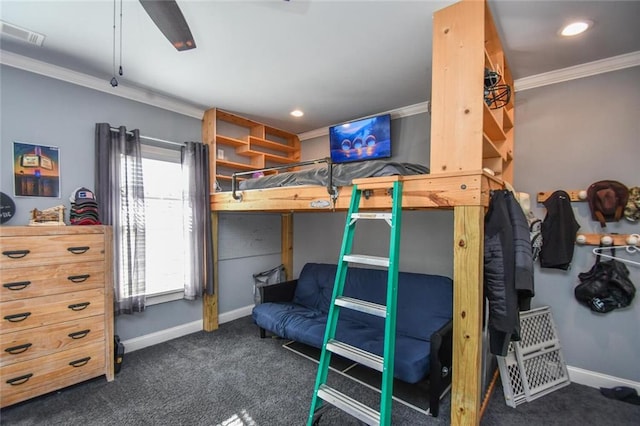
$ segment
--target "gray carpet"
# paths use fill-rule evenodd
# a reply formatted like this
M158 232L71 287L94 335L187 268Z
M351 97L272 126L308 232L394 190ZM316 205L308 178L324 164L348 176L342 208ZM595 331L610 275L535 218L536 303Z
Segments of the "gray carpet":
M283 341L269 338L260 340L256 326L246 317L223 325L214 333L200 332L125 355L122 370L111 383L99 378L0 410L0 424L7 425L200 425L255 426L303 425L306 421L316 373L316 364L282 347ZM501 387L497 385L481 425L636 425L640 416L640 406L605 398L597 389L572 384L532 402L521 404L515 409L505 405ZM394 403L393 425L449 424L449 396L442 400L441 415L437 418L428 417L400 404ZM331 375L330 384L374 407L378 401L378 394L338 375ZM329 409L322 418L321 425L357 425L358 421L335 409Z

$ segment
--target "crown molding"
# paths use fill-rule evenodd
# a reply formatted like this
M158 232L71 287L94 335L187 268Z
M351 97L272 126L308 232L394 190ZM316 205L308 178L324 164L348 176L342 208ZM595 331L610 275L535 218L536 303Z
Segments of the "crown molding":
M45 76L153 106L198 119L202 119L205 109L196 107L191 104L145 90L121 84L115 88L110 86L105 80L0 49L0 64ZM630 53L557 70L518 79L514 83L514 88L517 93L526 90L632 67L640 66L640 51ZM393 119L429 112L429 100L420 103L387 111L379 114L389 113ZM300 141L328 135L329 126L298 134Z
M112 87L109 82L99 78L71 70L0 49L0 64L45 76L106 93L146 104L194 118L202 119L205 110L187 103L142 89L121 84L116 87Z
M544 73L518 79L514 83L515 91L517 92L586 77L627 68L638 66L640 65L640 51L629 53L608 58Z
M429 101L419 103L407 106L372 115L359 118L362 119L378 115L391 114L391 119L395 119L419 114L429 112ZM298 134L299 140L302 141L328 135L330 126L321 128Z

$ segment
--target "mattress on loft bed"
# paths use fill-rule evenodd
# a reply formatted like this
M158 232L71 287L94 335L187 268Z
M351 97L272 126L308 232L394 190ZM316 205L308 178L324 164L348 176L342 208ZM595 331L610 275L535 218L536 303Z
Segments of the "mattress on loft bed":
M406 175L429 174L429 168L420 164L393 162L377 160L349 163L333 164L332 175L332 186L346 186L351 185L353 179L396 175ZM292 172L285 172L272 175L244 180L239 183L239 189L244 190L303 185L317 185L326 186L328 179L328 168L326 166Z

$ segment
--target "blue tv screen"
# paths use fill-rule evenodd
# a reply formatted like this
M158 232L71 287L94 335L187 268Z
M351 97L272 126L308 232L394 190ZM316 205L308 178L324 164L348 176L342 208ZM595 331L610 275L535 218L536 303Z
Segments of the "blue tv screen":
M390 114L387 114L378 116L345 123L330 127L329 131L330 143L330 156L333 163L340 163L392 157L391 156L390 119Z

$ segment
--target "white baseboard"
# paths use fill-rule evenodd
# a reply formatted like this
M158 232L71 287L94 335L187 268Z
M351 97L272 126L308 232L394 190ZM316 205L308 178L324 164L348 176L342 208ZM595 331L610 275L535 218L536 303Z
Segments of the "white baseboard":
M122 342L125 346L126 353L128 353L154 345L203 330L203 320L198 320L167 329L126 340ZM254 305L249 305L219 315L219 324L221 324L250 315Z
M249 305L244 307L220 314L219 317L219 324L222 324L228 322L247 316L251 315L254 305Z
M624 386L634 388L640 393L640 382L633 381L588 370L582 369L577 367L567 366L567 368L571 382L595 388L612 388L618 386Z

